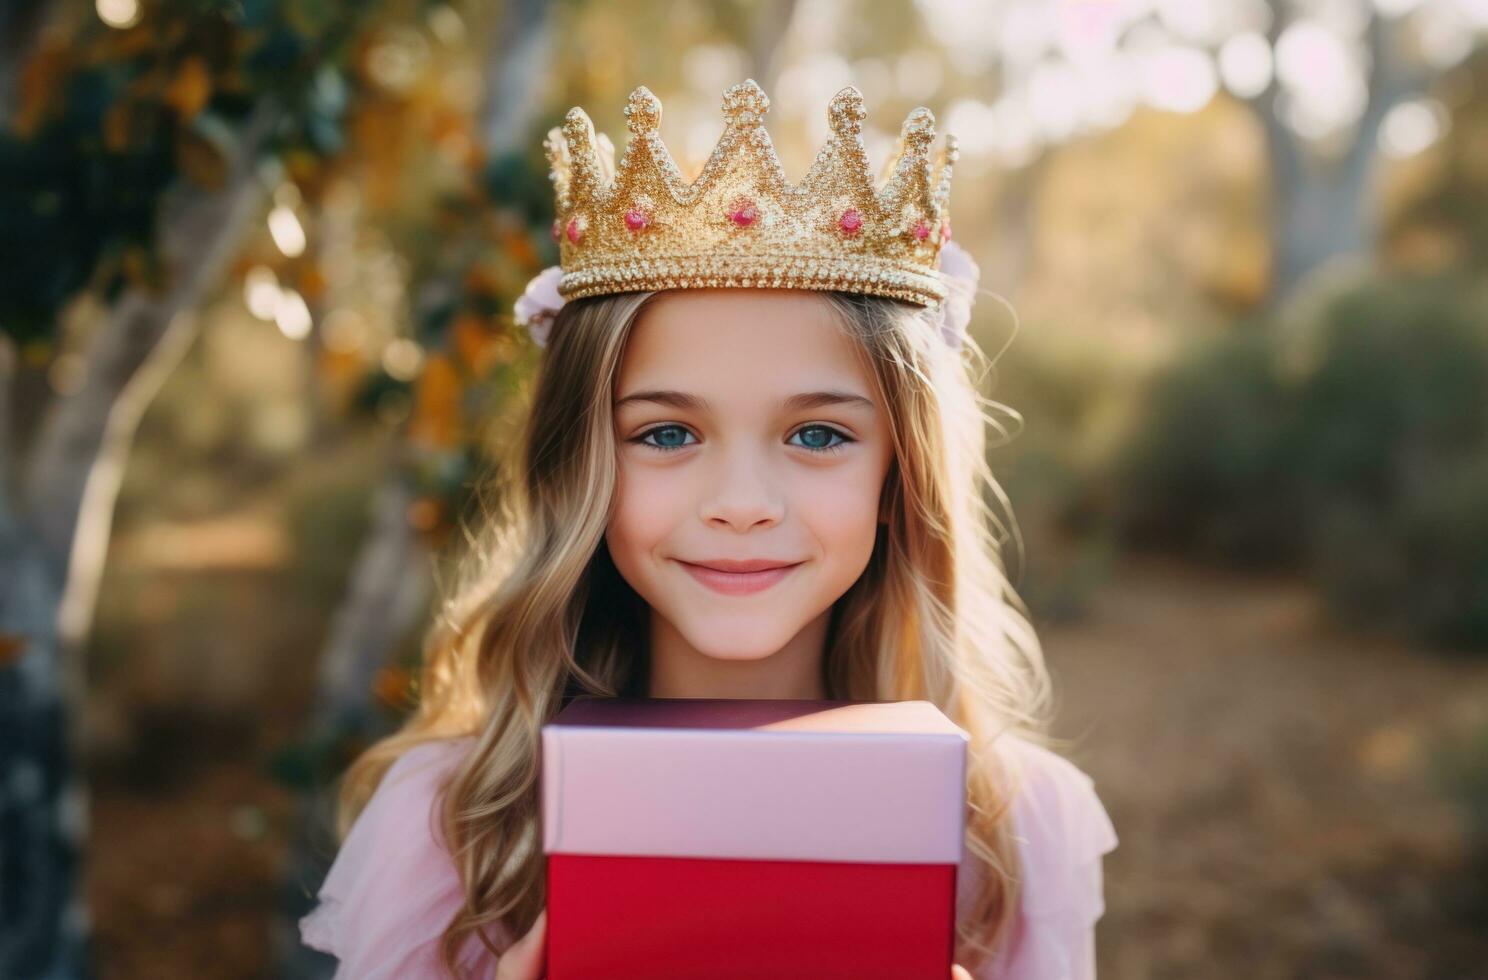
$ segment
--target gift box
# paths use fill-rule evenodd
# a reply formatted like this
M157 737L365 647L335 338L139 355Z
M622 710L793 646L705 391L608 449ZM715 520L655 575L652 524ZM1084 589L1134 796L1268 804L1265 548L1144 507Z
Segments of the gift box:
M964 835L967 734L928 701L889 702L702 699L581 699L568 704L541 732L541 800L548 908L546 974L549 980L759 980L766 978L946 980L953 960L956 879Z

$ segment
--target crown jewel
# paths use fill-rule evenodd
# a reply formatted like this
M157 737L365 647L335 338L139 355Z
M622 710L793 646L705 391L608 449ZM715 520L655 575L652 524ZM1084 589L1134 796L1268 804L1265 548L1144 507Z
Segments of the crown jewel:
M625 110L630 137L617 167L612 141L595 130L585 110L574 106L544 140L557 200L553 234L559 246L562 275L557 288L564 300L625 291L710 287L814 288L877 294L934 307L947 297L948 288L937 268L940 250L950 237L948 205L952 166L958 154L955 136L946 133L932 167L933 115L926 107L914 108L903 124L896 149L882 169L886 179L879 188L871 177L861 130L865 114L860 90L848 85L828 105L831 134L800 184L788 183L762 120L771 103L752 78L728 89L722 99L726 129L694 182L685 182L658 132L662 103L643 85L630 94Z

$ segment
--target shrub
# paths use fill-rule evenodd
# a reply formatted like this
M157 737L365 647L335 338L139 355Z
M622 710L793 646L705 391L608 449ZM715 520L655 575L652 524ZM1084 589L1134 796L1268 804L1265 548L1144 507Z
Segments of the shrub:
M1241 325L1227 333L1194 343L1152 387L1142 417L1127 448L1116 456L1114 520L1124 540L1189 552L1208 559L1243 565L1288 565L1300 560L1302 519L1298 504L1302 488L1289 448L1290 393L1277 365L1271 336L1255 326Z
M1488 319L1483 298L1451 279L1376 282L1354 287L1321 308L1315 320L1284 333L1276 324L1247 324L1214 341L1197 345L1152 387L1140 427L1118 463L1118 524L1125 540L1167 546L1230 562L1293 565L1312 573L1332 607L1353 619L1401 625L1428 642L1488 647Z

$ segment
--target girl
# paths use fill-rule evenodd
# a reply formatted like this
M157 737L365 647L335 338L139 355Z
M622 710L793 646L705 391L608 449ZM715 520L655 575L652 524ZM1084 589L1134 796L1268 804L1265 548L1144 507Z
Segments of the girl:
M655 140L660 103L640 88L627 108L633 139L617 171L579 109L548 139L558 197L561 264L536 279L517 311L546 350L521 448L521 480L506 489L426 643L419 705L402 730L373 745L349 768L341 790L341 849L301 930L306 944L339 957L338 977L542 977L545 865L538 825L539 728L574 696L931 700L969 734L967 835L958 879L956 963L959 980L1093 980L1095 923L1103 911L1101 859L1118 841L1089 776L1048 747L1049 678L1023 605L1005 578L983 491L1001 495L985 462L985 407L970 370L978 348L964 335L977 271L942 223L955 142L948 137L935 175L924 165L926 109L911 114L884 194L844 210L840 192L862 178L861 97L849 87L832 100L833 138L798 189L785 185L759 122L769 103L751 80L725 94L726 132L695 185L684 185Z

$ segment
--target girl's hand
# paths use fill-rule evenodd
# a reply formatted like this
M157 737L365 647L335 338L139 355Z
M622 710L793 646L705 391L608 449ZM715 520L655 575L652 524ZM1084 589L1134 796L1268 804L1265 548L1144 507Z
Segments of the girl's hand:
M544 968L546 909L539 914L528 933L515 943L499 961L495 980L541 980ZM952 965L951 980L974 980L970 973L961 965Z
M545 940L546 908L536 918L529 932L511 946L499 959L494 980L541 980L545 971Z

